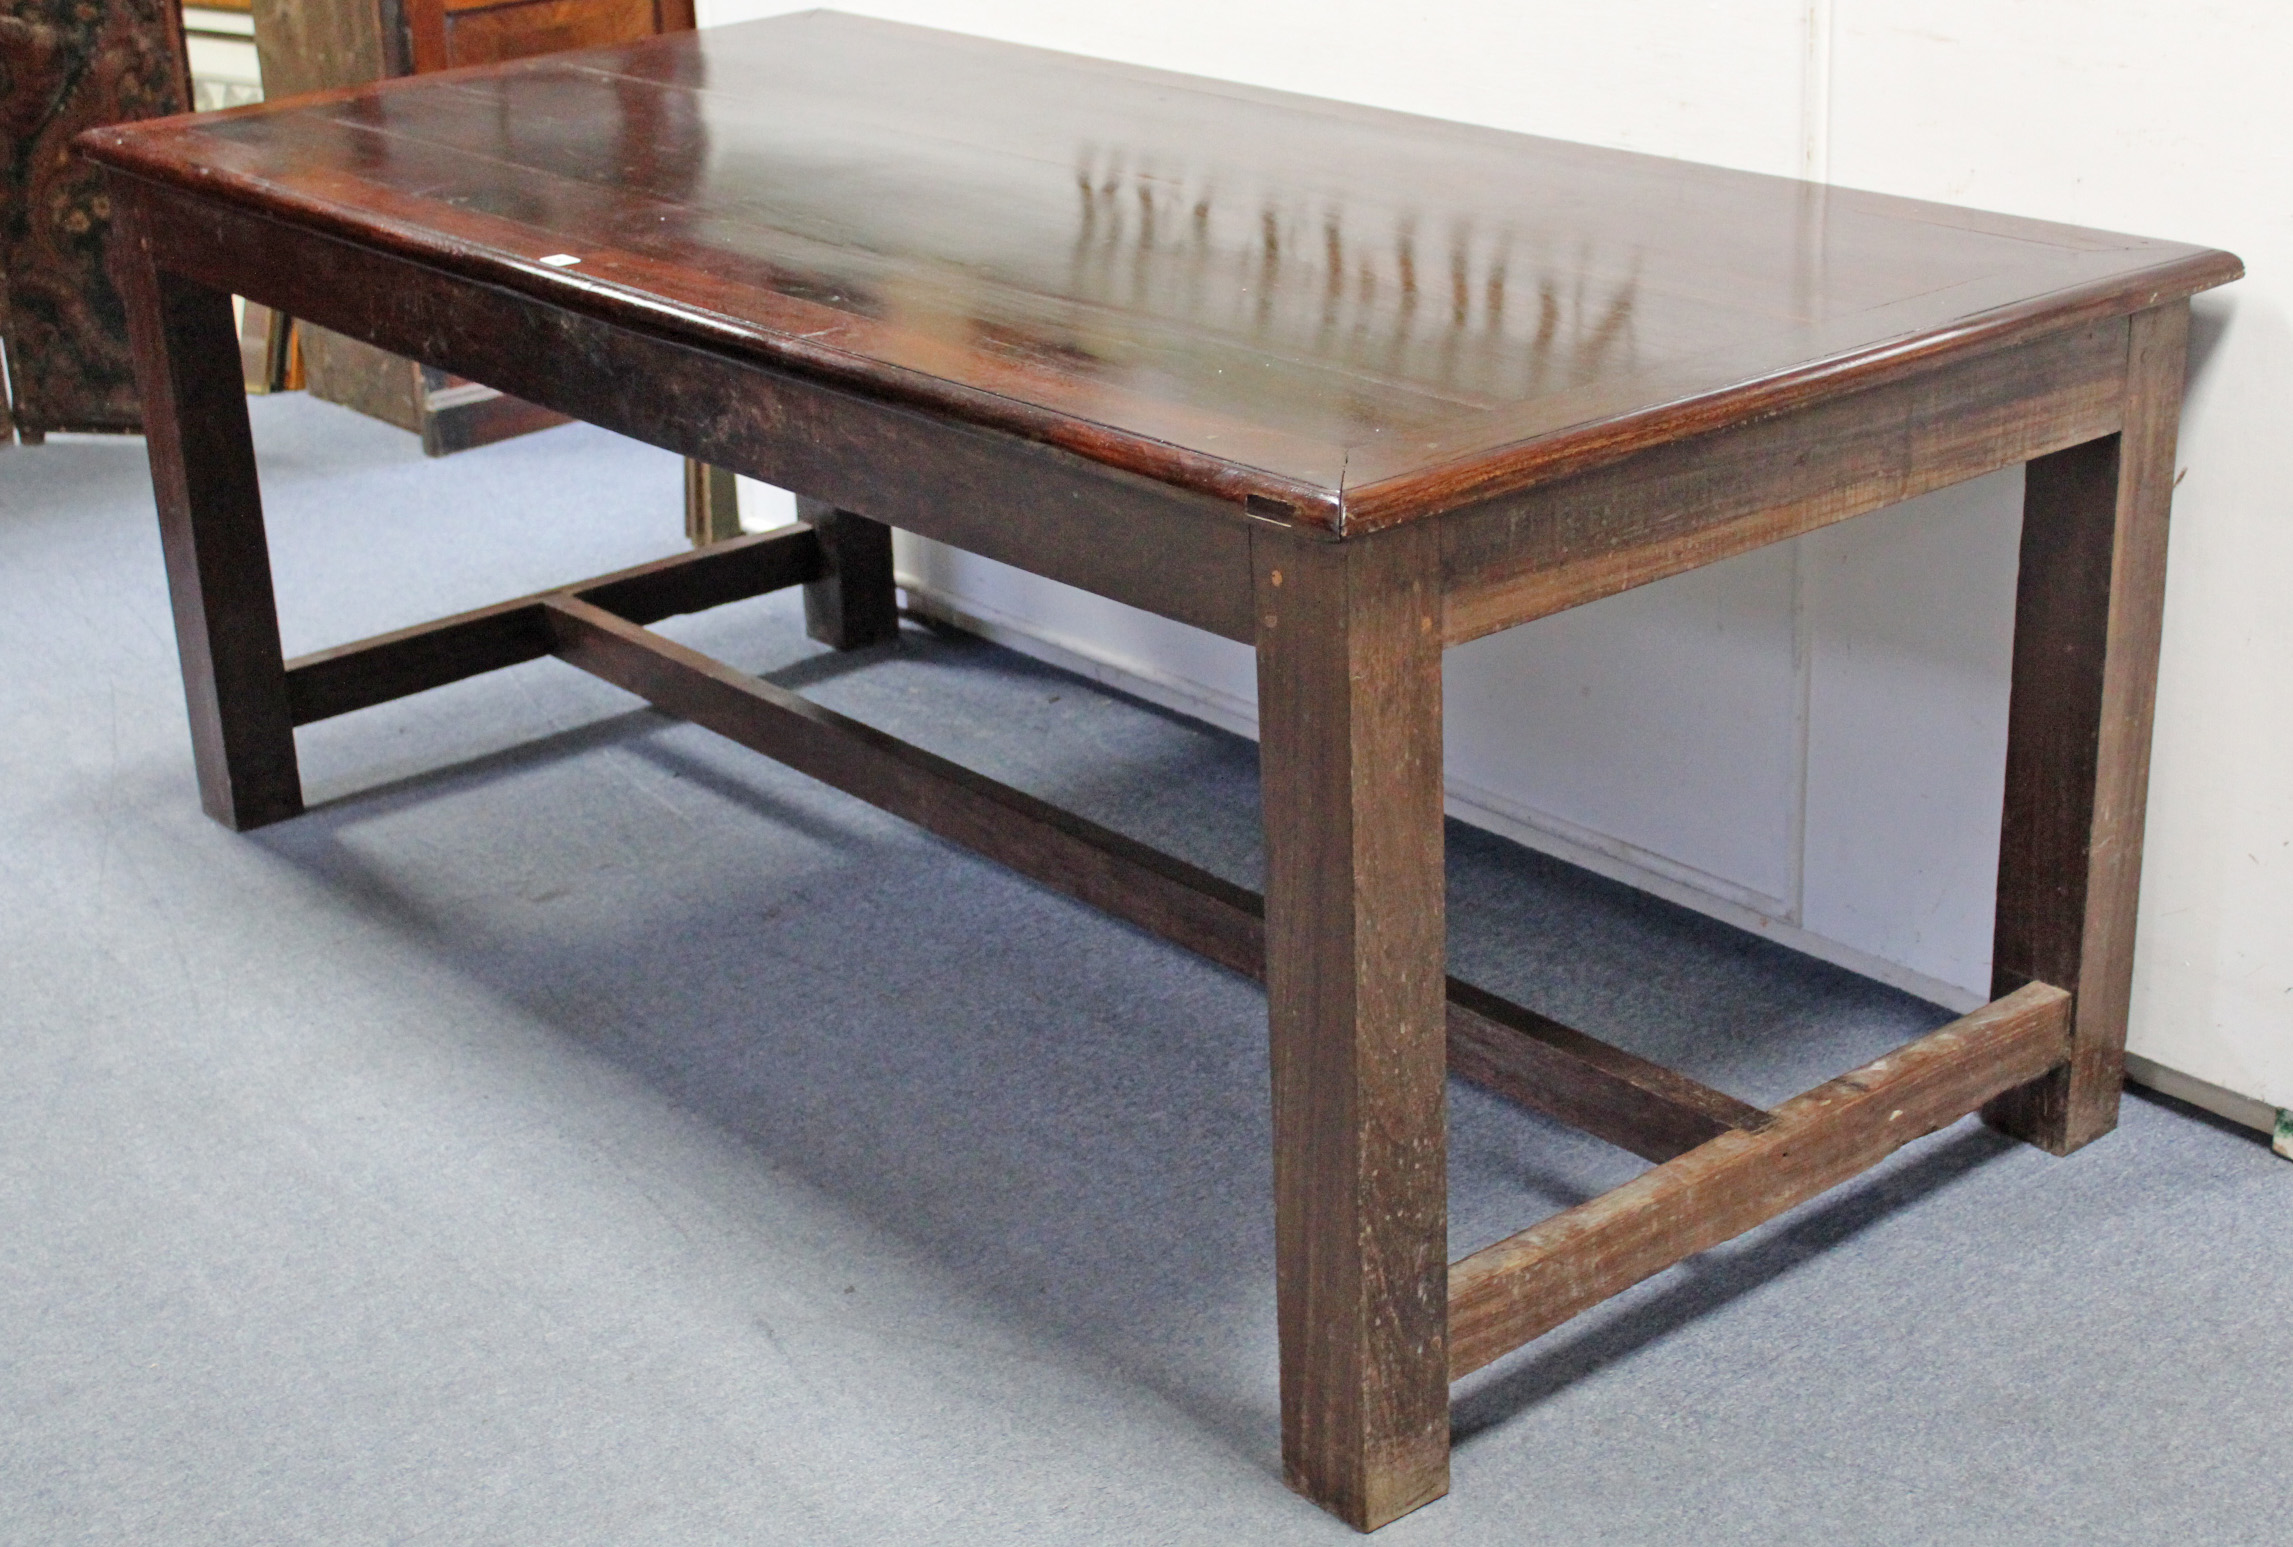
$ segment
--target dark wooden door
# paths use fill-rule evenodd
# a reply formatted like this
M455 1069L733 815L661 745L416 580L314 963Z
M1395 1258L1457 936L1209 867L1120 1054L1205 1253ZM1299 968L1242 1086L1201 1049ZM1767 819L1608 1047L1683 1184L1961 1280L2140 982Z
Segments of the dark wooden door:
M550 52L623 43L667 31L690 30L694 25L693 0L407 0L406 12L413 69L418 73L459 66L504 62Z

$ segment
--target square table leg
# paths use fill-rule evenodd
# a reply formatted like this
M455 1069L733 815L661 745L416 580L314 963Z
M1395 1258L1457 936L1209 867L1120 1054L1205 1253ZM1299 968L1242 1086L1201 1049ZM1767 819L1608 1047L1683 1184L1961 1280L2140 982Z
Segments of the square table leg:
M148 235L132 217L114 228L111 250L113 275L126 304L203 807L211 817L237 830L259 827L300 813L302 794L231 296L167 272L153 263Z
M1360 1529L1372 1529L1448 1491L1444 917L1438 544L1430 523L1341 543L1303 539L1271 526L1253 538L1267 875L1267 931L1283 1447L1288 1483Z
M839 650L850 650L894 639L899 631L890 527L822 501L799 498L799 515L817 534L828 574L804 586L804 607L808 635Z
M2072 1062L2045 1077L1999 1096L1983 1109L1990 1124L2059 1155L2070 1152L2115 1127L2122 1077L2163 597L2167 528L2190 313L2184 300L2133 316L2122 431L2028 463L2017 603L1994 959L1994 998L2037 979L2073 993Z

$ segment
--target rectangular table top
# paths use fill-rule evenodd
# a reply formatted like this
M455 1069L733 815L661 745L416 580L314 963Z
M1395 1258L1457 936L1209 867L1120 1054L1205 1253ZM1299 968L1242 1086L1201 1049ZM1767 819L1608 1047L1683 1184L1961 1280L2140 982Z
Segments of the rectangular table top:
M822 11L87 135L80 148L116 169L261 211L542 298L1028 437L1220 498L1273 500L1301 519L1348 535L1447 510L1627 452L1846 390L1917 364L2165 301L2238 277L2230 254L1448 123Z

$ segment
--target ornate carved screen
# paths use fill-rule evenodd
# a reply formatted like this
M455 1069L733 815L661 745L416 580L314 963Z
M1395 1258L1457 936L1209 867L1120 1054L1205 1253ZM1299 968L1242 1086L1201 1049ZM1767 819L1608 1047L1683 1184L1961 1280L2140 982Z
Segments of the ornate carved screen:
M104 266L111 211L98 170L69 153L72 137L89 127L186 111L192 101L178 10L173 0L11 0L0 14L0 333L7 350L9 398L16 430L29 443L52 431L136 432L141 426L123 309Z

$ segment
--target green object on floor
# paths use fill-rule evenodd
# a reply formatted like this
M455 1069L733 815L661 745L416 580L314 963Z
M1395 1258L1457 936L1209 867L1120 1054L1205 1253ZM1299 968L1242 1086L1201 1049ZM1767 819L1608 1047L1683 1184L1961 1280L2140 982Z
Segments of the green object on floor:
M2293 1109L2278 1109L2273 1142L2275 1153L2293 1160Z

